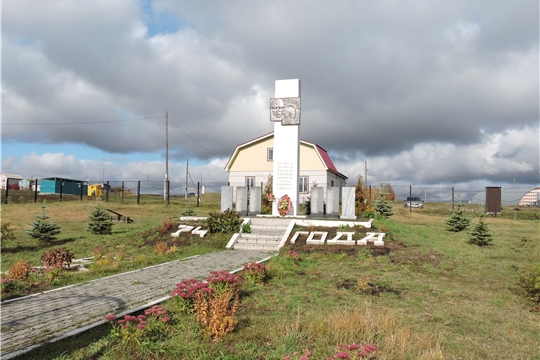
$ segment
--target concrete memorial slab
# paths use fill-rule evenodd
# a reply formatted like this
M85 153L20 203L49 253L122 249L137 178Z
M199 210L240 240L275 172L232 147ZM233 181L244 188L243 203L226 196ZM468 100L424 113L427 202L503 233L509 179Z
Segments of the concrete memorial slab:
M342 187L342 215L339 217L342 219L356 219L355 212L355 187Z
M221 207L220 209L222 213L228 209L232 209L233 207L233 187L231 186L222 186L221 189Z
M335 187L327 187L326 190L326 217L339 217L339 188Z
M256 215L261 213L262 195L262 188L260 187L250 187L249 190L249 215Z
M240 187L236 187L236 211L242 215L245 215L248 209L247 210L248 200L248 188L245 186L238 186Z
M312 187L310 191L311 198L310 199L310 216L316 217L318 216L322 216L323 214L324 207L323 198L323 188L316 187Z

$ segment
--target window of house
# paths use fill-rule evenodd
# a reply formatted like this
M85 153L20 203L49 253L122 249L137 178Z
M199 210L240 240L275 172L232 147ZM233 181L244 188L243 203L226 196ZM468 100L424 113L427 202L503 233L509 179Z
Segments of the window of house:
M268 148L267 151L267 161L273 161L273 150L275 149L271 148Z
M255 182L255 177L246 177L246 186L253 187Z
M308 193L309 191L309 177L299 177L299 193Z
M331 180L331 187L334 187L334 180Z

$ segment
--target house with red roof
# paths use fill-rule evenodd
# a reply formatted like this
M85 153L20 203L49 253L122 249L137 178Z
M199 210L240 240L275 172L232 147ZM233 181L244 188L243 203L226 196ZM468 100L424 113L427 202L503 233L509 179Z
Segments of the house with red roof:
M273 172L274 133L272 132L236 146L224 169L229 172L229 180L230 186L264 186ZM346 185L347 177L338 171L326 150L314 143L300 139L299 199L302 204L310 195L310 188L314 186L325 188L330 187L342 187Z

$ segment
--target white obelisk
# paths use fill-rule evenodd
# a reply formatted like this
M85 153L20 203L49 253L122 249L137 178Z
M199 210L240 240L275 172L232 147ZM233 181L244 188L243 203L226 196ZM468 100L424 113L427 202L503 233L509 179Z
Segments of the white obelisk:
M274 139L273 162L273 193L276 199L273 204L272 214L279 217L278 208L278 202L281 197L288 195L291 200L291 208L287 215L298 216L299 186L298 188L299 178L300 144L299 132L300 134L300 107L296 109L296 114L297 123L291 125L286 123L286 121L278 121L274 120ZM287 107L287 98L297 98L299 104L300 92L300 79L290 79L288 80L275 80L275 98L284 100ZM291 109L286 107L286 110Z

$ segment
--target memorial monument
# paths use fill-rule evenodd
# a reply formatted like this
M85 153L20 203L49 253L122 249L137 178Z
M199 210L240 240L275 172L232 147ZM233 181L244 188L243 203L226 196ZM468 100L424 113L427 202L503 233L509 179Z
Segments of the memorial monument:
M300 79L275 80L275 98L270 98L270 119L274 124L273 176L273 191L276 201L273 202L272 216L298 215L298 211L299 189L298 185L299 175L299 167L300 143L299 139L300 127L300 111L301 107L300 98Z

